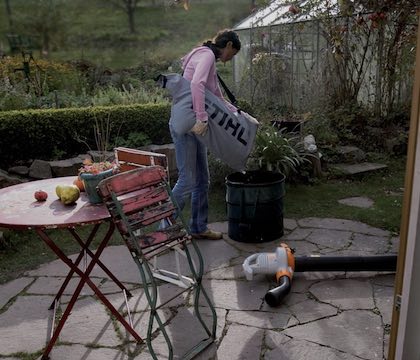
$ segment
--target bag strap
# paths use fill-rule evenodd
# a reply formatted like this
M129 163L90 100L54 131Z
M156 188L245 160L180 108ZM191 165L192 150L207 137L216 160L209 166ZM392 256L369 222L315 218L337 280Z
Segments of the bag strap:
M231 92L225 83L222 79L218 73L217 76L220 83L225 91L230 101L234 106L238 108L238 112L240 112L240 109L237 103L237 100L233 93Z

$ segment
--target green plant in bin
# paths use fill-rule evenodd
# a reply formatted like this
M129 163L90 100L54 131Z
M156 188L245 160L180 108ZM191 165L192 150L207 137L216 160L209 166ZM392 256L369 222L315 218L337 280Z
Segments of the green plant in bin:
M286 133L286 129L279 129L273 125L262 124L257 131L254 148L251 157L251 162L255 168L255 166L262 170L279 172L287 176L292 172L296 172L300 165L309 160L304 155L303 143L300 139L299 136L293 133Z

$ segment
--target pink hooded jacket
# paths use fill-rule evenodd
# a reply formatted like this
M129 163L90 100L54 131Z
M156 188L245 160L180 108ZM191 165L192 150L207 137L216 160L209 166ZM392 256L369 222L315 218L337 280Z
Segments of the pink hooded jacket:
M209 47L203 46L195 48L182 59L182 65L184 72L182 76L191 82L191 89L193 108L197 120L204 121L208 121L208 116L205 110L205 90L206 88L218 97L224 100L228 108L233 112L237 111L236 107L225 100L220 89L217 77L216 68L216 60L213 52Z

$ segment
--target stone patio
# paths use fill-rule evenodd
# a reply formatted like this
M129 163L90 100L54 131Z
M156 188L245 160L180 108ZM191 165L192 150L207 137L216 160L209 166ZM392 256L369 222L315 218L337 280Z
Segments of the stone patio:
M397 254L399 240L389 232L354 221L335 219L307 218L299 220L285 219L285 235L278 241L255 244L246 244L233 241L227 237L227 223L215 223L210 226L225 233L223 241L198 241L205 260L205 274L204 285L216 308L218 320L216 342L196 358L224 360L335 360L363 360L386 359L393 301L394 273L362 272L315 272L295 273L291 292L280 306L273 308L264 303L265 292L276 285L272 276L258 275L250 282L245 279L241 266L244 259L255 252L274 252L280 241L295 249L297 256L313 254L334 255L368 255ZM52 321L52 312L48 309L68 270L57 260L26 273L23 277L0 286L0 359L39 359L48 338ZM121 325L110 317L109 313L88 287L85 287L65 325L51 354L51 360L94 360L152 359L145 344L136 344ZM101 259L135 295L129 300L135 326L141 337L145 337L148 319L147 302L139 284L139 273L125 246L109 246ZM192 314L192 298L186 293L187 307L181 298L162 307L161 316L169 323L168 327L177 359L199 335ZM92 273L94 281L117 308L124 310L124 296L99 268ZM156 329L153 342L161 360L167 358L167 350L161 334ZM163 284L158 288L160 301L178 289L171 285ZM72 281L62 298L63 304L68 300L77 281ZM168 257L161 261L170 261Z

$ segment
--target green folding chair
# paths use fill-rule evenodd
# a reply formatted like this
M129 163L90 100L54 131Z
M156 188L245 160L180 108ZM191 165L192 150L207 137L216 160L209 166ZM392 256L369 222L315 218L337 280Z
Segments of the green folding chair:
M98 192L103 199L111 215L112 220L116 225L138 268L140 273L144 291L150 307L150 311L146 341L153 359L158 359L154 348L152 339L155 335L153 329L155 324L164 337L167 345L170 359L174 358L174 348L166 327L158 312L161 307L176 299L187 292L192 292L194 299L194 314L203 329L206 336L197 343L183 355L180 359L191 359L213 343L215 338L217 319L216 313L210 299L202 285L202 280L204 265L202 256L196 243L192 238L172 196L171 190L167 178L167 172L162 166L148 166L124 172L118 174L103 180L98 186ZM161 280L177 286L177 293L158 306L158 286ZM175 257L174 265L176 270L161 269L158 265L159 255L173 253ZM204 303L211 311L210 326L205 323L202 313L205 307L200 306ZM181 267L182 258L187 267L189 274L182 274ZM167 224L162 228L162 223Z

